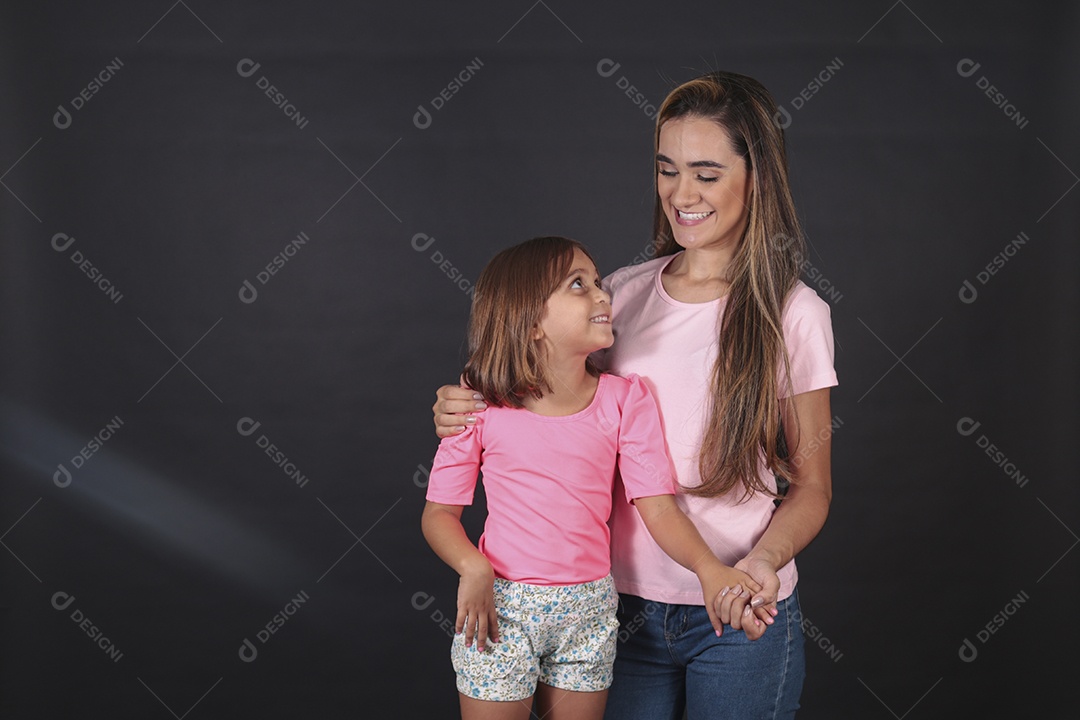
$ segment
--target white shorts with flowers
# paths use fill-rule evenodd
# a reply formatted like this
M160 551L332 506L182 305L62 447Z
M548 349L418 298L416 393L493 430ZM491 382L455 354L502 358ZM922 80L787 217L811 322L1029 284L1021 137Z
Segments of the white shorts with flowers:
M539 682L568 691L595 692L610 688L619 622L616 618L618 596L610 575L595 581L565 586L544 586L524 584L496 578L494 584L494 600L498 615L498 643L488 642L483 652L477 651L475 642L466 648L463 632L454 637L451 652L459 692L470 698L491 701L512 701L525 699L533 695Z

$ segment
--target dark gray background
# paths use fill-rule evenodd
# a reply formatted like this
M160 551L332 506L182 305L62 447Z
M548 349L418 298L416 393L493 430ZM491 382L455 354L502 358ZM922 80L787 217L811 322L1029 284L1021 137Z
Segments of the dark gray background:
M451 265L469 284L495 250L538 234L568 234L591 246L604 273L632 261L650 245L652 121L619 87L632 84L655 106L674 84L716 67L756 76L792 114L788 135L795 196L832 309L840 386L834 392L834 505L823 534L799 557L809 671L801 718L1075 717L1078 495L1074 489L1077 385L1078 76L1080 13L1072 3L959 2L691 3L388 3L163 3L6 3L1 14L0 142L3 322L0 717L445 717L457 712L443 616L454 614L456 578L427 548L419 531L424 475L436 447L429 411L435 387L458 376L469 298L447 274ZM60 130L52 118L116 58L123 65ZM111 420L123 424L62 488L53 478ZM302 231L310 239L265 285L256 275ZM263 76L308 120L300 129L256 86ZM265 435L309 481L300 487L257 446ZM123 296L115 303L70 259L78 250ZM977 275L1022 232L1030 239L984 284ZM123 654L115 662L71 617L78 610ZM471 63L479 69L440 110L431 100ZM978 86L995 85L1026 121L1020 128ZM800 109L794 100L830 63L839 68ZM263 644L256 633L287 607L298 610ZM433 115L426 130L412 121L421 104ZM259 290L255 303L239 299L245 279ZM1005 453L1006 469L983 451L989 442ZM262 423L251 436L237 432L242 417ZM246 79L236 69L245 57L261 65ZM76 239L64 252L50 244L59 232ZM979 291L974 303L959 298L965 279ZM245 638L259 651L252 663L239 657ZM956 68L966 58L981 66L966 78ZM970 436L957 431L962 418L981 423ZM979 653L970 663L960 657L966 638ZM605 58L620 64L609 78L597 71Z

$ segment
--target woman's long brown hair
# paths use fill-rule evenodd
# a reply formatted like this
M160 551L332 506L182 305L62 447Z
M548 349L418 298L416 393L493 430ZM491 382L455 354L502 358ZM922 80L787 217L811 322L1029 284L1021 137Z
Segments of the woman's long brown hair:
M699 462L701 485L683 488L689 494L715 498L742 486L741 502L758 492L777 497L758 475L761 459L772 473L790 481L793 475L781 446L780 398L790 394L790 374L781 321L785 301L798 279L805 245L789 188L783 132L774 119L778 110L769 92L754 78L727 72L713 72L679 86L666 97L657 117L655 143L658 148L660 131L665 122L677 118L703 118L717 123L729 136L733 150L744 159L752 187L747 227L726 273L730 285L718 339L718 353L710 389L711 410L702 439ZM658 195L654 213L654 235L658 257L673 254L681 249L674 241L670 224Z
M533 338L542 318L547 300L570 272L575 249L579 249L592 260L587 250L579 242L563 237L552 236L535 238L502 251L489 261L476 283L469 326L469 358L463 373L469 387L481 394L489 405L521 408L527 395L539 398L551 389L544 365L541 348ZM585 368L595 376L600 374L588 359Z

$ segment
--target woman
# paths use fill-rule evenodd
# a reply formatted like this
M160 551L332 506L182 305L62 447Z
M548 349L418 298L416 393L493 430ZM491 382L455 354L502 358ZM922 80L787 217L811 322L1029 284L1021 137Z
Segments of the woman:
M717 71L679 86L667 97L658 114L655 134L657 195L654 216L656 259L617 271L605 281L612 298L616 343L601 360L610 373L640 375L652 388L661 410L665 437L682 490L678 500L719 558L749 573L763 588L752 597L741 586L724 590L711 602L726 628L719 636L712 630L694 575L666 559L627 503L616 503L612 519L612 571L620 597L620 637L607 718L679 718L685 706L690 718L777 718L794 716L805 675L794 557L818 534L827 516L831 497L829 388L836 384L829 306L799 279L804 244L789 189L783 132L772 120L778 108L766 89L750 77ZM444 386L434 407L439 435L454 434L483 409L468 389ZM776 476L790 484L779 506Z

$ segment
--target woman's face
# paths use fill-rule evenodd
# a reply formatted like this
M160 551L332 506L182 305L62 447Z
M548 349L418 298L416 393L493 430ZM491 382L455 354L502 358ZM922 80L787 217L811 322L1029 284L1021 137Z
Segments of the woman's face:
M728 134L721 126L711 120L694 117L684 117L666 121L660 130L657 159L657 187L659 199L669 220L676 243L686 249L718 249L722 247L736 248L747 224L752 183L744 159L733 150Z

